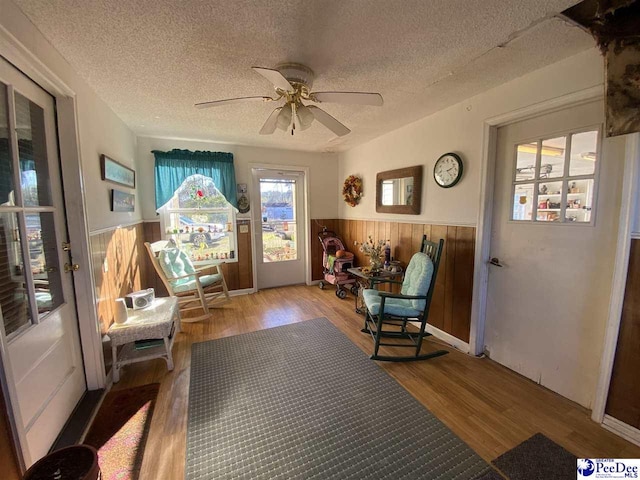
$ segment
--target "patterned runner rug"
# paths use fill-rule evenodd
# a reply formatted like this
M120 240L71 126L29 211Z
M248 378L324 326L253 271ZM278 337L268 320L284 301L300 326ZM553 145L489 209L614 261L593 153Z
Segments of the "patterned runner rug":
M145 446L156 399L159 391L160 385L156 383L137 387L112 391L107 394L83 442L92 446L98 450L99 465L102 473L102 480L138 480Z
M483 460L325 318L321 318L299 323L192 345L192 354L185 476L187 480L232 479L270 480L279 479L450 479L471 480L486 474L491 469Z

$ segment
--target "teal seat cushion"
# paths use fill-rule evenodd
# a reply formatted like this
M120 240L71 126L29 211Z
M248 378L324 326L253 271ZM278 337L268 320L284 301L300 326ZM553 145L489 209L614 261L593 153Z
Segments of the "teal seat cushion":
M401 317L417 318L422 314L422 310L417 310L413 307L412 300L389 298L385 299L385 315L389 315ZM368 311L373 315L378 315L380 311L381 299L379 295L379 291L374 289L365 289L363 292L363 298Z
M401 290L401 295L416 296L423 296L427 295L433 274L434 268L433 263L430 257L423 253L419 252L414 254L409 263L406 270ZM426 300L410 300L414 309L418 310L422 312L426 304Z
M429 288L434 269L433 263L429 256L423 253L418 252L412 257L406 270L401 290L401 295L416 296L426 296ZM385 314L401 317L407 317L414 318L420 316L424 311L426 304L426 300L422 299L407 299L387 298L385 302ZM368 311L374 315L378 315L380 309L381 299L378 290L372 289L365 289L363 292L363 298Z
M173 289L175 293L182 293L194 290L196 287L196 281L195 277L174 281L173 284L174 285ZM200 282L203 288L205 288L218 282L222 280L222 274L212 274L210 275L204 275L200 276Z

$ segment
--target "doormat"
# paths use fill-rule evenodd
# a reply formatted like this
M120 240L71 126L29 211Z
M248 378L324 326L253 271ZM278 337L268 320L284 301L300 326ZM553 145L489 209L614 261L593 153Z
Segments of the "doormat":
M151 420L160 385L156 383L147 385L108 392L83 442L92 446L98 451L98 458L103 480L134 480L138 479Z
M419 402L324 317L290 325L193 344L192 353L185 476L187 480L231 479L270 480L386 479L465 480L475 479L487 473L491 467Z
M537 433L527 440L500 456L491 462L510 480L547 480L551 479L558 480L568 479L575 480L577 475L577 457L541 433Z

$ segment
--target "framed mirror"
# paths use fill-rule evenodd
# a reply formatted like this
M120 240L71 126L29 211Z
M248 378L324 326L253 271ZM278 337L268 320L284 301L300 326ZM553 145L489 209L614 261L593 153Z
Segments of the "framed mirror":
M409 214L418 215L421 211L421 201L423 166L415 166L377 173L376 182L376 212L381 213Z

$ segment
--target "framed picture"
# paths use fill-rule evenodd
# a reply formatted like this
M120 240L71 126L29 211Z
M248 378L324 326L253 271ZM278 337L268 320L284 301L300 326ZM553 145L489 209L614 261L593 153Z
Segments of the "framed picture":
M101 162L101 176L102 180L107 181L135 189L135 171L132 169L118 162L103 154L100 156Z
M135 209L135 195L117 190L112 188L111 193L111 211L116 212L133 212Z

